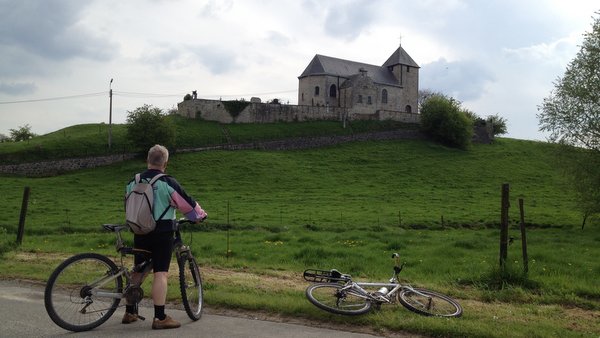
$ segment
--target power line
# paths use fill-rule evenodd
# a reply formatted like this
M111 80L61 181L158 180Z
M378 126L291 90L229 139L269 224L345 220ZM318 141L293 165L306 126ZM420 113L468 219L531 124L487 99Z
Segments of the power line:
M65 100L100 96L108 94L104 91L102 92L88 93L82 94L35 99L31 99L14 101L0 101L0 105L7 104L15 104L39 102ZM179 97L183 97L185 94L171 94L151 93L135 92L113 91L113 95L135 98L158 98ZM206 94L198 95L201 97L224 97L229 98L236 97L255 96L281 94L295 92L296 92L296 89L289 90L257 93L235 94Z
M106 94L105 90L104 92L100 92L92 93L82 94L67 96L54 97L37 99L32 99L16 101L4 101L0 102L0 104L10 104L27 103L38 102L49 101L64 100L81 98L88 97L93 97L97 96L106 95Z
M183 97L183 94L167 94L147 93L131 92L117 91L113 91L113 95L115 95L127 97L146 98L159 97Z

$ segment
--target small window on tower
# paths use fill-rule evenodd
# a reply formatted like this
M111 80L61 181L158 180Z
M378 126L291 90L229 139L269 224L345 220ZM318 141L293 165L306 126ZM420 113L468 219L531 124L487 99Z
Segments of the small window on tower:
M319 96L320 90L319 86L315 86L315 96Z

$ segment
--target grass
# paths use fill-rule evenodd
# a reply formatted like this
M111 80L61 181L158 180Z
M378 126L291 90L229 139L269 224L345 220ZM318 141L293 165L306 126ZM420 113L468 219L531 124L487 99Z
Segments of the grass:
M230 141L234 143L246 143L294 137L310 137L330 135L347 135L353 133L359 133L390 130L401 128L415 129L414 125L390 121L355 121L345 129L338 122L328 121L317 121L298 123L242 124L222 125L215 122L184 118L177 115L171 115L167 117L172 120L176 129L176 149L197 148L225 144ZM2 164L53 160L65 158L75 158L102 155L140 152L145 151L136 148L127 139L127 127L123 124L112 124L112 134L111 149L108 148L108 125L101 123L78 125L69 127L44 135L37 136L28 141L0 143L0 160ZM229 140L226 135L231 136Z
M343 324L359 324L390 331L401 330L431 335L457 336L518 337L541 336L590 336L600 328L600 323L593 320L600 310L600 289L596 281L600 268L597 258L600 253L600 236L591 229L584 230L563 228L530 229L529 236L530 272L523 278L520 248L513 244L509 250L508 271L520 278L507 280L499 285L495 276L499 231L495 229L478 229L417 230L385 226L374 229L348 225L344 232L333 230L310 231L303 226L290 226L278 232L263 228L230 229L229 258L227 254L227 231L217 229L199 232L186 232L185 237L198 258L204 273L206 289L205 299L209 307L223 307L266 312ZM420 317L400 308L383 307L381 311L357 318L347 318L326 314L310 305L304 298L303 290L308 284L301 279L301 272L306 268L338 269L361 280L387 280L391 274L391 252L398 252L407 263L401 276L412 284L446 293L458 299L464 308L464 316L456 321ZM61 254L68 255L80 252L98 252L114 256L111 234L97 233L29 236L19 251L6 254L0 265L5 277L23 277L44 280L61 259ZM178 296L174 272L169 296L176 300Z
M360 324L385 332L404 331L435 336L525 337L538 336L596 336L599 331L600 291L598 283L600 244L597 219L589 220L585 230L578 229L581 219L573 196L554 165L552 144L499 138L493 145L475 145L470 151L460 151L421 141L395 141L350 143L326 148L294 151L217 151L173 155L168 169L210 214L208 222L185 233L204 271L207 305L259 311L347 325ZM124 186L134 173L143 170L145 163L137 160L45 178L2 177L3 192L0 201L6 211L0 214L0 266L4 278L46 279L54 267L68 255L88 251L114 255L114 237L100 231L100 223L122 222ZM389 279L392 252L399 252L407 265L402 275L408 282L455 296L466 310L463 319L445 320L414 315L406 310L388 307L365 316L348 318L325 314L305 301L301 273L306 268L338 269L361 279ZM507 181L511 186L510 235L516 238L510 248L506 272L498 271L500 186ZM263 139L303 135L302 126L265 125L253 132L233 124L228 132L236 142L254 141L259 133ZM194 121L199 127L180 140L191 147L201 142L223 142L220 125ZM517 198L524 198L529 247L529 274L523 274L518 223ZM24 185L31 187L24 245L15 250L13 244ZM333 127L316 123L308 128L314 137ZM351 129L372 130L382 126L364 124ZM177 287L171 287L169 297L178 299Z
M353 143L322 149L266 152L262 151L213 151L173 156L168 169L209 212L211 223L250 226L279 227L310 224L316 228L343 227L346 223L368 226L438 227L470 227L477 228L495 226L499 223L500 187L503 182L510 182L513 207L519 197L525 200L526 223L537 226L555 226L574 225L580 222L574 199L559 173L552 166L551 146L543 143L502 139L491 145L477 145L467 152L445 148L429 142L413 141L396 141ZM3 177L5 187L0 201L10 212L0 213L0 226L14 232L24 186L31 186L27 233L32 234L81 231L90 231L103 222L118 222L122 220L124 185L134 173L144 169L143 161L134 160L107 167L80 171L54 177L38 178ZM511 209L511 224L517 224L519 217L517 207Z

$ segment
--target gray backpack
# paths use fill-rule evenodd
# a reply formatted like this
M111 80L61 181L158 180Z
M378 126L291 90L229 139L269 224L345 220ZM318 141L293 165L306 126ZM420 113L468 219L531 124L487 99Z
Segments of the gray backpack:
M139 172L135 177L135 185L131 191L126 196L125 200L126 222L135 234L142 235L152 232L156 227L156 222L161 219L169 208L169 206L156 221L153 215L154 195L154 190L153 185L157 180L166 175L167 174L159 174L152 178L150 182L142 182Z

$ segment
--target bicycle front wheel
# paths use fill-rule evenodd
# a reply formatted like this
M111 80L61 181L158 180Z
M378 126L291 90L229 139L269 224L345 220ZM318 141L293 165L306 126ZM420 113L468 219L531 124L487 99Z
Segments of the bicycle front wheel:
M408 288L401 291L398 296L400 303L408 309L416 313L428 316L451 317L460 317L462 314L462 308L459 303L450 297L439 293L428 290L415 288L416 289L408 289Z
M187 253L182 253L178 259L180 288L182 297L182 301L186 312L188 314L189 318L195 321L201 318L203 307L203 292L201 275L196 261L194 257Z
M344 285L332 283L319 283L310 285L306 290L306 296L310 302L321 309L332 313L344 315L358 315L366 313L370 311L372 303L351 289L344 290Z
M60 264L50 276L45 289L44 299L46 311L54 323L64 329L77 332L90 330L100 325L110 318L119 305L123 284L121 275L115 276L119 270L115 263L105 256L94 253L85 253L71 257Z

